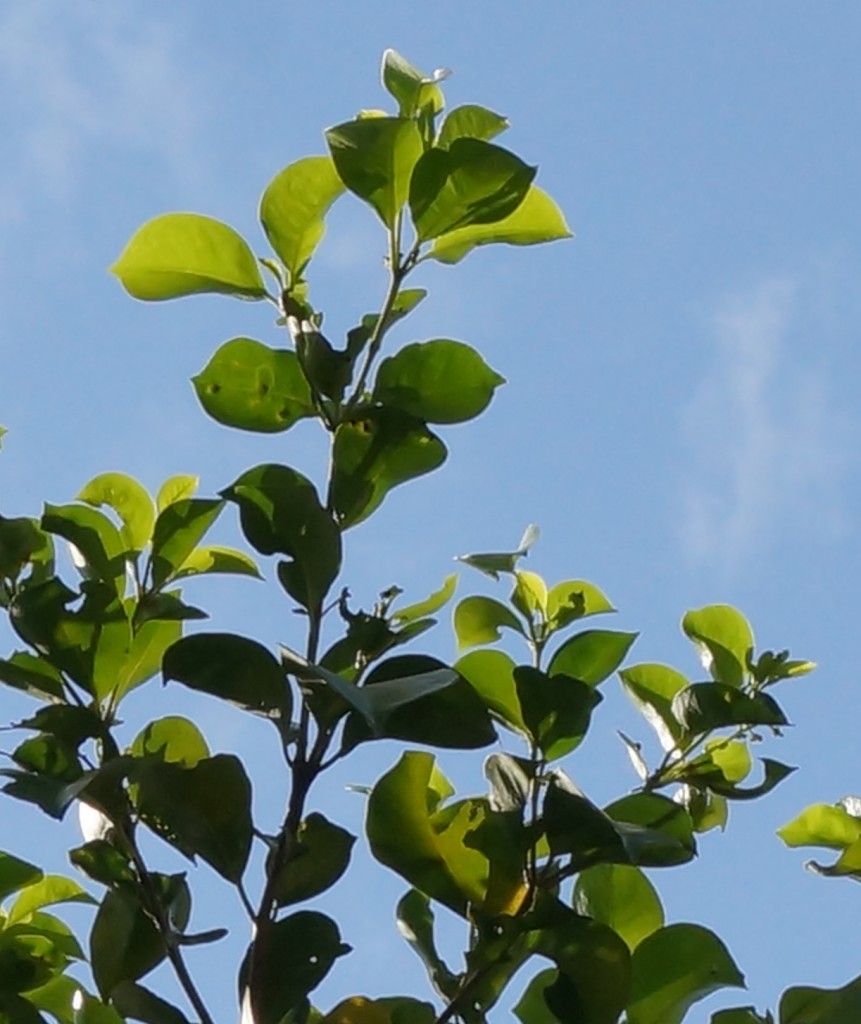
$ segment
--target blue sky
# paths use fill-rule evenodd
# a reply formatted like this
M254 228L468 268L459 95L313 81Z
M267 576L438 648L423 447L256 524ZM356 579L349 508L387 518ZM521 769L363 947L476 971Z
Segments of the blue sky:
M220 342L241 333L279 344L269 308L212 298L146 306L131 301L106 271L138 224L166 210L194 210L228 221L265 253L255 214L259 193L281 166L322 149L321 129L385 101L376 73L381 51L392 45L421 68L450 67L449 102L484 102L513 122L504 143L540 167L539 183L557 199L578 237L536 250L479 250L457 268L429 267L420 281L432 294L397 338L455 337L475 345L509 382L480 421L444 432L452 454L443 470L391 495L377 516L351 533L345 581L361 602L395 581L417 598L437 587L459 552L507 547L531 521L543 529L529 566L552 580L580 576L603 586L621 612L613 626L642 631L633 660L668 662L695 676L698 667L676 624L686 609L717 601L735 603L751 618L760 644L817 660L819 671L782 691L793 729L766 752L802 768L765 801L735 808L727 834L705 836L697 863L656 876L672 920L701 921L722 934L749 980L749 1001L772 1006L789 983L837 985L858 974L855 891L802 871L803 855L782 848L773 831L808 803L858 792L855 620L859 549L859 415L857 407L861 211L856 200L861 143L857 57L861 10L848 0L812 7L801 0L700 3L588 0L525 5L441 0L433 5L318 3L27 0L0 11L0 420L9 430L0 459L0 507L5 515L38 513L42 501L65 502L96 472L122 469L153 489L172 472L195 472L209 495L259 461L283 461L319 478L323 437L310 425L276 437L231 433L203 417L188 383ZM402 883L361 856L329 906L349 901L343 931L358 950L327 981L323 1005L348 992L424 991L421 973L389 922ZM311 279L333 339L381 301L383 240L374 217L346 199L336 207ZM275 749L256 723L154 684L129 705L141 717L182 712L197 718L215 749L247 753L263 778L256 791L261 817L278 818L283 785ZM233 629L271 644L296 638L296 623L273 585L195 581L188 595L212 612L210 628ZM635 784L615 729L650 739L611 681L592 736L566 767L596 800L610 800ZM362 800L342 786L370 782L398 753L385 744L322 786L329 813L355 831L361 828ZM3 845L49 862L51 837L76 842L74 822L56 828L25 809L2 806ZM196 958L213 998L229 1020L236 945ZM228 918L244 943L245 924L203 868L200 927ZM441 757L463 787L481 787L480 759ZM444 621L430 643L441 656L453 656L452 634ZM484 585L464 574L460 594ZM228 515L219 536L237 540Z

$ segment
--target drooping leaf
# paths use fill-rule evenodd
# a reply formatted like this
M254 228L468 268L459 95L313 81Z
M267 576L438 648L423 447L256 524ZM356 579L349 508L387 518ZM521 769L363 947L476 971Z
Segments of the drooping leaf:
M5 922L5 928L26 920L30 915L44 907L69 902L92 904L97 903L79 884L72 879L57 875L46 875L23 889L10 909Z
M6 852L0 851L0 902L9 895L34 884L44 877L41 869Z
M515 812L522 818L523 811L528 802L532 791L531 778L534 774L532 763L505 753L494 753L487 757L484 764L484 773L490 785L489 801L492 811Z
M415 165L409 190L410 209L419 240L425 241L474 225L496 224L515 212L525 198L537 171L508 150L481 139L462 137L453 140L447 148L430 148Z
M269 242L288 270L292 284L301 279L306 266L323 236L325 228L324 218L332 204L344 191L344 186L329 156L313 156L301 159L289 165L275 176L262 194L259 212L260 220Z
M172 213L159 216L143 225L133 236L111 269L132 297L144 300L162 300L199 293L221 293L241 298L260 299L266 294L257 261L244 239L229 226L209 217L188 213Z
M572 237L572 233L556 203L543 190L532 184L518 207L504 219L488 224L476 223L442 234L434 239L429 256L443 263L454 265L477 246L498 243L517 245L532 245Z
M43 530L62 537L71 543L79 554L78 562L85 576L112 585L118 593L122 593L125 581L126 563L125 557L127 548L119 531L106 516L92 508L79 505L56 506L47 504L40 523Z
M580 680L561 674L550 675L529 666L521 666L514 669L514 679L523 721L530 735L541 750L547 760L555 760L573 751L582 741L589 727L592 712L602 698L595 688Z
M144 910L136 893L131 886L108 890L94 919L90 939L90 959L94 978L102 999L107 999L115 987L123 981L135 981L146 974L165 958L166 952L164 942L149 914Z
M698 649L703 665L715 681L736 687L740 686L749 674L748 662L753 653L754 639L751 628L744 616L733 607L726 605L711 605L698 610L692 610L686 613L682 621L682 628Z
M453 667L475 690L493 715L507 727L526 736L528 731L521 709L514 675L516 663L502 651L483 650L471 652L457 661Z
M326 891L339 880L348 867L355 836L318 813L312 813L301 823L297 836L297 844L290 856L279 868L273 891L274 897L280 906L286 906L312 898Z
M398 903L396 913L398 929L407 942L423 962L435 989L444 998L451 998L457 987L457 978L441 958L437 950L434 935L434 916L430 899L423 893L416 889L411 889Z
M266 956L261 958L258 972L255 977L256 1003L253 1008L256 1020L281 1022L302 1005L308 994L318 986L330 971L336 959L350 952L351 947L342 942L337 924L324 914L313 911L299 911L274 923L268 928ZM249 954L247 954L240 971L240 992L244 991L247 984Z
M443 607L451 598L456 590L458 578L456 573L448 576L440 589L432 594L425 600L391 612L391 617L394 622L403 625L421 620L432 615Z
M342 529L355 525L371 514L381 503L390 490L402 483L433 471L445 461L447 450L441 440L429 430L424 422L392 408L382 407L369 410L363 418L345 421L336 430L333 452L332 498Z
M630 1024L679 1024L692 1005L723 987L744 987L744 979L725 946L714 933L703 927L691 924L676 924L658 930L642 941L634 953L632 964L632 990L627 1012Z
M64 699L62 675L48 660L24 651L15 651L8 660L0 659L0 681L40 699L55 700Z
M166 505L158 515L154 528L151 558L153 584L159 587L170 579L188 557L212 525L224 507L224 502L216 499L179 498Z
M293 561L279 563L279 579L289 594L305 608L315 609L320 606L340 570L341 558L341 536L334 519L322 505L313 484L302 475L286 466L265 464L246 471L222 494L239 506L242 529L247 539L258 552L267 555L281 553Z
M252 837L251 804L251 786L241 762L233 755L216 755L199 760L192 768L169 762L143 764L136 773L138 804L141 815L160 835L189 857L200 856L228 881L237 883L242 876L249 856Z
M509 127L508 119L482 106L470 104L452 109L445 118L438 134L436 145L441 148L448 148L457 138L471 138L489 141L504 131Z
M496 388L505 382L504 378L491 369L474 349L458 341L438 339L422 343L413 343L402 348L394 355L383 360L378 369L374 391L374 400L428 423L450 424L464 422L480 414L490 402Z
M671 751L682 739L685 731L672 712L672 701L679 692L690 685L687 678L670 667L659 664L642 664L620 671L619 675L624 688L648 722L654 729L664 750Z
M586 630L571 637L558 648L551 659L547 670L550 675L566 675L595 687L618 669L638 635L634 633L600 630Z
M500 602L492 598L481 596L471 596L460 601L454 610L454 627L460 649L495 642L501 639L501 627L509 628L522 635L526 634L522 623L513 612Z
M626 943L632 953L642 940L664 925L664 914L660 899L653 885L638 867L618 864L599 864L585 870L578 876L573 897L574 908L579 914L590 917L611 927Z
M861 818L851 814L841 805L816 804L808 807L801 814L778 830L777 835L790 847L813 846L841 850L856 842L861 836Z
M145 488L135 479L120 473L104 473L89 481L79 493L77 499L95 507L108 506L116 512L123 524L121 535L126 548L132 551L141 551L151 539L155 516L153 502Z
M388 228L392 228L396 216L407 200L413 170L423 151L423 143L417 122L410 118L398 117L376 117L343 123L326 131L326 138L337 173L346 187L360 198L370 204Z
M772 697L766 693L749 694L731 685L720 682L694 684L679 691L672 700L671 709L672 713L688 735L696 735L720 728L738 725L761 725L779 727L789 724L784 714Z
M270 433L285 431L302 418L315 415L311 392L295 352L283 349L273 349L256 340L238 336L221 345L204 369L192 379L198 399L209 416L226 426L255 432Z
M199 633L181 638L166 653L163 664L164 681L176 680L191 688L226 700L244 709L271 719L281 728L289 725L292 707L291 693L283 668L269 651L257 642L237 635L225 633Z

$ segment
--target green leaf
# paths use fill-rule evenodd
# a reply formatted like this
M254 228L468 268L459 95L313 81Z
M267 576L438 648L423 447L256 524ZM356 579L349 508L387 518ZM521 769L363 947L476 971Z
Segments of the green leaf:
M297 843L290 856L279 868L273 890L275 898L282 907L310 899L328 890L340 879L348 867L355 836L325 818L322 814L312 813L300 825L297 836Z
M602 698L594 688L581 681L562 674L550 675L528 666L514 668L514 678L523 720L531 736L540 748L547 760L556 760L577 748L588 731L592 712Z
M713 1014L709 1024L774 1024L774 1017L768 1010L764 1016L758 1014L753 1007L724 1009Z
M417 307L427 296L427 290L420 288L412 288L399 291L386 318L384 332L388 331L393 325L405 317ZM357 330L363 331L365 343L376 328L380 314L372 313L362 317L361 326Z
M814 804L808 807L798 816L777 831L778 836L790 847L813 846L841 850L855 843L861 836L861 818L852 815L841 805Z
M416 164L409 187L409 203L418 238L424 242L451 232L477 225L497 224L515 212L524 200L537 171L508 150L479 139L463 137L452 141L448 149L434 148L427 151Z
M349 703L359 694L366 710L358 709L364 720L352 714L345 725L343 741L344 750L375 736L454 749L476 749L495 742L497 737L485 705L467 682L437 659L421 655L393 656L374 668L358 691L346 694ZM431 685L428 689L420 688L424 680Z
M282 1022L291 1012L301 1006L306 996L318 986L330 971L336 959L350 952L352 948L342 942L337 924L326 915L313 911L299 911L273 924L267 929L267 955L259 960L259 971L255 976L256 1020ZM240 970L240 991L244 991L247 984L249 951Z
M247 471L222 493L229 500L238 505L243 532L254 548L263 555L281 553L293 560L279 564L279 580L291 596L307 609L318 609L339 572L341 563L341 536L334 519L322 505L313 484L299 473L285 466L271 464L258 466Z
M701 734L719 728L741 725L781 727L788 724L783 712L770 695L763 693L748 694L727 683L715 682L694 684L679 691L672 700L671 709L674 716L689 735Z
M536 573L523 570L514 570L515 584L509 599L510 604L515 608L530 622L537 621L543 623L547 617L547 608L548 592L546 584L542 577Z
M229 427L261 433L283 432L294 425L299 419L315 415L310 389L295 351L273 349L256 340L238 336L222 344L204 369L192 379L197 396L206 413L218 422Z
M62 675L50 662L45 659L24 651L15 651L8 660L0 659L0 681L40 699L55 700L64 700Z
M779 1024L856 1024L861 1014L861 978L857 978L839 989L822 989L809 986L798 986L787 989L781 997L779 1008Z
M442 109L443 105L442 95L435 83L446 75L440 71L430 78L424 75L393 49L386 49L383 54L381 75L384 87L398 101L401 117L411 117L418 111L429 105L433 114Z
M195 724L186 718L179 716L167 716L149 723L137 736L131 746L129 752L136 757L151 755L157 756L163 761L191 767L209 756L209 750L204 737Z
M445 460L447 451L441 440L428 430L426 424L393 408L369 409L363 418L341 423L336 431L333 452L332 501L342 529L355 525L370 515L394 487L438 468Z
M714 933L703 927L691 924L677 924L660 929L642 941L634 954L632 964L632 991L627 1013L630 1024L679 1024L692 1005L723 987L744 987L744 979L725 946Z
M524 637L526 634L522 623L504 604L492 598L481 596L471 596L460 601L454 610L454 627L460 649L496 642L501 638L501 627L510 628Z
M638 792L615 801L604 808L604 812L618 824L635 826L635 831L628 833L626 841L633 844L636 852L636 862L641 866L663 867L686 863L696 855L696 846L691 818L685 808L667 797L654 793ZM663 846L648 842L642 845L637 842L637 830L641 829L662 833L673 842Z
M512 552L498 553L483 553L457 556L457 560L477 569L495 580L499 580L500 573L513 574L520 558L525 557L539 536L539 528L531 523L525 531L516 550Z
M324 218L332 204L345 190L332 161L328 156L313 156L301 159L289 165L272 180L261 197L259 215L263 229L272 247L289 271L291 285L299 281L325 231Z
M641 664L618 672L625 690L657 734L662 747L666 752L673 749L683 740L684 730L673 714L672 703L675 696L690 685L689 680L680 673L667 666L659 664Z
M505 726L524 735L529 733L523 717L514 676L515 662L502 651L484 650L471 652L457 661L454 666L455 671L469 682L493 715Z
M592 584L582 580L567 580L557 584L548 591L546 603L546 615L549 626L554 632L584 617L616 611L602 591Z
M139 552L148 544L151 538L155 517L153 502L145 488L133 478L120 473L104 473L90 480L77 496L77 500L95 507L108 506L116 512L123 524L121 535L125 547L129 550Z
M128 858L107 839L94 839L79 847L69 850L70 862L92 879L111 888L122 882L130 882L135 879Z
M157 514L163 512L166 507L179 501L193 497L196 492L199 482L196 476L179 474L171 477L164 481L159 490L156 500Z
M191 576L219 573L248 576L259 579L263 578L253 559L243 552L232 548L220 546L203 546L194 549L173 575L176 580Z
M122 594L125 584L126 556L127 548L119 531L107 517L94 509L78 505L54 506L46 503L40 525L45 531L62 537L73 544L84 564L75 559L86 578L95 578L112 585L117 593Z
M460 106L451 110L447 115L437 136L436 147L447 149L456 139L469 138L489 141L510 127L508 119L482 106L469 104Z
M127 657L118 669L114 684L113 695L116 704L129 692L146 682L158 673L161 668L163 657L168 648L181 637L182 629L181 621L164 621L155 617L144 622L135 631ZM168 594L159 596L167 598Z
M500 221L488 224L474 224L446 233L434 239L429 256L445 264L456 264L475 247L495 243L503 243L515 245L532 245L572 237L572 233L556 203L542 190L533 184L516 210Z
M159 587L172 578L210 528L224 507L224 502L216 499L181 498L168 503L158 515L154 529L151 559L153 584Z
M581 915L590 917L611 927L626 943L632 953L641 941L664 925L664 914L660 899L654 887L643 872L635 866L612 864L600 864L585 870L578 877L573 896L574 909Z
M57 875L46 875L24 888L12 906L6 918L5 927L9 927L27 919L30 915L44 907L69 902L92 904L97 903L79 884L72 879Z
M114 1009L89 994L78 980L66 975L56 975L43 986L27 992L26 1000L39 1010L47 1012L61 1024L124 1024ZM78 1003L82 1004L79 1009L73 1009Z
M548 1006L545 992L557 983L559 978L559 971L553 968L546 968L533 977L513 1010L514 1015L524 1024L559 1024L560 1018Z
M96 915L90 936L90 958L94 980L103 999L107 999L115 987L123 981L134 981L146 974L165 958L166 948L153 920L142 906L132 887L121 887L107 892Z
M144 300L164 300L199 293L220 293L242 298L259 299L266 295L256 258L242 237L226 224L206 216L188 213L173 213L159 216L143 225L133 236L111 269L132 297Z
M479 415L489 404L496 388L506 381L489 367L474 349L458 341L439 339L405 346L394 355L383 360L377 372L373 400L394 408L428 423L448 424L464 422Z
M124 1018L129 1018L149 1024L188 1024L187 1018L174 1006L135 982L131 981L122 981L111 993L111 1002Z
M37 566L48 576L53 570L53 544L49 535L43 532L36 520L25 517L7 518L0 516L0 577L15 581L29 564L37 575L30 581L40 582Z
M554 654L548 666L548 674L553 675L566 675L593 686L597 685L618 669L638 634L623 632L599 630L587 630L575 635L563 643Z
M491 864L489 854L481 849L480 827L492 836L495 856L510 858L512 850L503 843L491 824L496 817L484 801L466 800L441 808L441 792L451 792L447 781L439 776L433 756L424 753L408 752L375 785L369 798L366 827L372 854L422 892L464 916L468 905L483 906L490 895ZM522 872L512 870L512 863L497 866L493 897L498 911L517 906L522 898Z
M137 774L139 812L156 832L190 858L199 855L224 878L235 884L241 879L249 856L252 837L251 804L251 787L241 761L232 755L217 755L198 761L192 768L168 762L143 764Z
M429 897L416 889L410 889L397 905L396 914L398 930L422 961L437 992L444 998L452 998L457 988L457 978L448 967L437 952L434 935L434 915Z
M393 622L404 625L421 620L433 614L445 606L454 594L457 586L458 577L455 573L446 577L442 587L423 601L392 611L391 616Z
M251 712L273 720L280 729L289 728L292 709L291 692L283 669L276 659L265 647L250 639L227 633L199 633L181 638L166 653L163 663L164 682L175 680L195 690L210 694Z
M0 851L0 902L8 896L36 883L44 877L41 869L8 853Z
M751 628L744 616L733 607L726 605L711 605L698 610L692 610L686 613L682 621L682 629L698 649L703 665L715 681L736 687L741 686L748 675L748 663L753 654L754 640Z
M343 123L326 131L325 135L338 175L349 190L371 205L388 228L392 228L398 213L407 200L413 170L423 151L423 144L418 124L410 118L378 117Z

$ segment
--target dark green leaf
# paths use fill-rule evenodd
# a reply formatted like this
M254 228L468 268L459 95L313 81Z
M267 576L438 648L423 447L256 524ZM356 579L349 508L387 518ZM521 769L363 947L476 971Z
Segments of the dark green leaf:
M0 851L0 902L8 896L38 882L43 876L41 869L8 853Z
M740 787L731 783L724 782L715 777L710 777L707 781L708 788L715 793L727 799L738 800L744 800L755 799L767 794L796 769L771 759L763 758L762 762L765 775L763 780L759 785L748 787Z
M524 1024L559 1024L560 1018L549 1008L545 994L548 988L552 987L559 979L559 971L553 968L546 968L533 977L513 1010L514 1015Z
M654 887L643 872L635 866L616 864L599 864L584 870L578 877L573 896L574 908L579 914L590 917L611 927L626 943L632 953L642 940L664 925L664 914L660 899Z
M163 940L152 919L143 908L134 890L130 886L107 891L95 919L90 936L90 957L94 979L102 997L107 998L116 986L124 981L134 981L146 974L165 958L166 952Z
M339 404L343 400L344 394L352 379L354 359L349 343L345 350L336 350L310 319L304 319L299 321L291 317L288 321L302 372L314 391Z
M119 1013L124 1017L150 1024L188 1024L187 1018L174 1006L148 990L132 981L122 981L111 992L111 1001Z
M434 240L430 253L431 257L443 263L452 264L457 263L475 247L495 243L503 243L515 245L532 245L572 237L572 233L557 205L545 192L533 184L516 210L500 221L488 224L474 224L445 233Z
M592 712L603 697L587 683L563 674L550 675L528 666L521 666L514 669L515 683L523 720L530 734L548 760L555 760L573 751L582 741L589 727Z
M409 199L412 217L420 240L427 241L449 232L479 224L495 224L514 213L524 200L537 170L506 149L479 139L462 137L452 141L448 149L434 148L427 151L416 164L410 184Z
M67 975L56 975L44 986L27 992L27 999L33 1006L48 1013L61 1024L124 1024L114 1009L89 994L79 981ZM75 1008L79 1003L80 1009Z
M413 170L423 151L422 139L417 122L409 118L375 117L345 123L325 131L326 139L338 174L346 187L360 198L370 204L387 227L392 228L397 214L407 200Z
M214 499L181 498L167 505L159 514L154 529L152 549L152 578L155 585L160 586L170 579L183 564L217 518L224 506L224 502Z
M501 639L501 627L510 628L521 635L526 636L523 624L511 610L496 599L482 596L471 596L460 601L454 610L454 627L460 649L495 642Z
M260 220L269 242L288 270L291 284L295 284L301 277L324 233L324 218L332 204L345 190L331 159L326 156L313 156L298 160L279 172L266 188L261 198L259 212Z
M150 542L155 516L153 502L145 488L136 480L124 474L114 472L101 474L88 482L78 495L77 499L95 507L108 506L116 512L123 524L121 534L124 545L130 551L140 552Z
M0 659L0 681L40 699L57 700L65 699L61 674L48 660L27 652L19 651L13 653L8 660Z
M241 762L233 755L218 755L198 761L190 768L167 762L142 765L137 774L139 810L155 831L189 857L200 856L227 880L236 883L241 879L249 855L252 836L251 805L251 786Z
M102 839L95 839L69 851L69 858L72 864L84 872L87 876L104 885L112 887L119 883L132 881L134 877L127 857L108 840Z
M604 809L605 813L619 824L634 826L633 831L626 832L626 840L637 853L632 860L642 866L669 866L688 862L694 857L696 850L691 819L685 808L660 794L640 792L624 797L612 803ZM664 846L651 843L648 834L642 848L638 842L638 833L640 829L661 833L671 841Z
M0 515L0 578L16 580L28 564L50 565L53 561L53 549L51 538L41 530L36 520L24 517L14 518L6 518Z
M262 1022L280 1022L303 1002L308 994L315 989L330 971L336 959L350 952L352 948L342 942L337 924L324 914L312 911L299 911L269 926L267 937L267 955L260 960L258 972L255 977L256 1019ZM240 971L240 991L244 991L248 978L248 953Z
M488 756L484 764L484 773L490 785L490 805L493 810L504 812L516 812L521 818L531 793L531 764L506 753L495 753Z
M423 343L414 343L406 346L380 364L374 390L374 400L429 423L449 424L466 421L480 414L488 405L496 388L506 381L489 367L475 350L461 342L439 339Z
M515 662L502 651L483 650L469 653L455 663L454 668L474 689L491 712L503 725L522 734L529 734L523 718L514 676Z
M322 814L312 813L302 823L298 831L297 844L290 856L279 868L273 894L281 907L313 898L326 891L339 880L348 867L355 836L326 819Z
M143 225L133 236L111 270L133 297L144 300L162 300L199 293L220 293L242 298L261 299L266 294L256 259L244 239L228 226L209 217L188 213L173 213L159 216Z
M753 654L754 640L750 625L740 612L728 605L713 605L687 612L682 621L682 628L698 649L704 666L710 673L715 681L736 687L741 686L748 674L748 663Z
M763 1017L752 1007L725 1009L712 1014L710 1024L774 1024L774 1017L768 1010Z
M509 127L508 119L478 105L462 105L450 111L444 120L435 144L440 148L448 148L457 138L470 138L488 141L495 137Z
M788 724L783 712L771 696L764 693L748 694L726 683L714 682L694 684L679 691L673 699L671 706L672 714L689 735L701 734L720 728L738 725L763 725L778 727Z
M121 596L125 585L126 557L127 547L118 530L106 516L92 508L79 505L54 506L46 503L40 525L45 531L62 537L72 544L83 560L83 565L78 559L74 559L86 578L95 578L111 585Z
M411 889L398 903L396 913L397 923L400 933L423 962L433 985L440 996L445 999L451 998L457 987L457 979L442 959L437 951L434 936L434 915L429 898L417 889Z
M388 331L394 324L408 315L427 295L427 290L420 288L412 288L399 291L386 318L384 332ZM361 331L364 337L363 346L367 341L376 328L380 314L372 313L362 317L361 325L357 330ZM358 351L353 351L348 344L348 348L354 358L358 355ZM353 344L358 344L358 337Z
M627 1012L630 1024L679 1024L691 1006L723 987L744 987L744 979L722 941L708 929L692 924L676 924L658 930L643 941L634 953L632 965L632 990Z
M400 484L438 468L444 462L447 453L444 445L422 422L393 408L369 409L363 418L342 423L336 431L333 452L332 500L343 530L355 525L371 514L381 503L388 492Z
M296 353L288 350L273 349L253 339L238 336L221 345L207 365L192 381L199 400L205 411L218 422L230 427L251 431L269 433L287 430L298 420L315 414L311 394Z
M174 621L154 617L138 623L126 658L117 671L113 693L115 703L119 702L128 692L146 682L159 672L165 652L182 636L181 619L205 617L205 613L181 604L177 599L171 610L177 611L177 605L181 605L182 618ZM172 595L158 594L164 615L165 610L161 600L170 600Z
M281 728L289 726L292 707L291 692L283 669L268 650L253 640L227 633L198 633L181 639L167 651L163 664L164 681L176 680L191 688L229 701L244 709L271 719Z
M591 685L597 685L618 669L638 634L603 630L586 630L565 641L552 657L548 669L549 675L564 674Z
M335 521L321 504L313 484L296 471L282 465L260 465L246 472L222 494L239 506L242 528L247 539L258 552L267 555L281 553L293 560L279 565L279 579L290 595L307 609L315 609L320 606L340 570L341 558L341 537Z
M787 989L781 997L779 1008L779 1024L856 1024L861 1017L861 978L857 978L839 989L823 989L810 986L798 986Z

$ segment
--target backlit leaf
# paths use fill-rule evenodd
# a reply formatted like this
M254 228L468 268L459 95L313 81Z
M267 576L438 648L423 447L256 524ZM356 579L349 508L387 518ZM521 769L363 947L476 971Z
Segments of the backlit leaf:
M436 145L441 148L447 148L458 138L472 138L487 141L491 140L509 127L508 119L482 106L469 104L460 106L451 110L446 116L438 135Z
M514 613L500 602L492 598L481 596L472 596L461 600L455 608L454 617L454 627L460 649L495 642L501 639L501 627L510 628L521 635L525 635L524 626Z
M744 616L733 607L726 605L711 605L698 610L692 610L686 613L682 621L682 628L698 649L704 666L715 681L737 687L744 682L748 674L748 659L753 654L754 640L752 630Z
M573 897L574 908L579 914L590 917L613 928L633 951L642 940L664 925L664 914L660 899L654 887L643 872L635 866L612 864L601 864L587 869L578 876Z
M133 551L141 551L151 539L155 516L153 502L145 488L135 479L120 473L105 473L94 478L78 493L77 499L95 507L108 506L116 512L123 524L121 534L126 547Z
M601 630L586 630L565 641L554 654L548 666L548 673L566 675L593 686L598 685L618 669L639 634Z

